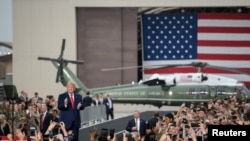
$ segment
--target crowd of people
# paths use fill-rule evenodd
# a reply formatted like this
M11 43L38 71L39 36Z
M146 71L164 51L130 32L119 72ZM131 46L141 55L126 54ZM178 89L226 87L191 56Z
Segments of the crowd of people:
M208 141L208 129L209 125L232 125L230 126L239 125L243 125L250 126L250 104L249 100L243 101L235 97L237 96L230 96L226 98L215 97L206 103L202 102L195 106L192 102L190 105L182 104L176 112L167 113L164 115L160 115L159 112L155 112L152 118L148 120L145 120L140 117L140 113L137 109L133 113L133 119L129 120L123 134L123 141ZM96 127L91 128L91 141L117 141L117 137L115 136L111 138L108 134L105 138L101 138L96 135Z
M74 93L75 89L75 84L71 82L67 84L67 91L60 94L57 99L49 94L44 101L36 92L33 97L29 98L27 93L23 90L17 100L9 99L11 100L5 99L0 106L0 136L6 136L10 141L17 137L20 140L49 141L53 141L57 140L62 141L78 141L79 128L81 123L80 119L80 111L89 106L98 105L105 105L106 107L107 120L114 118L113 107L114 107L111 94L109 94L104 99L103 94L96 95L92 99L88 91L83 98L80 94ZM206 103L201 102L200 104L196 105L192 104L188 105L184 103L180 106L177 112L171 113L167 113L164 115L159 115L159 112L155 112L151 120L145 120L140 117L140 111L136 110L133 113L133 118L129 120L125 128L124 126L123 141L184 141L188 140L199 141L207 141L208 125L250 125L250 105L249 101L243 101L234 96L230 96L223 99L215 97ZM107 135L106 131L99 135L97 133L97 128L95 127L90 130L90 141L118 141L113 129L112 131L113 135Z
M1 124L0 133L0 137L6 137L10 140L14 140L15 138L19 138L19 140L50 141L58 140L63 141L78 141L78 137L79 129L81 124L80 111L89 106L97 106L102 104L106 106L107 118L108 120L110 115L112 120L114 118L113 109L113 104L112 99L110 94L105 99L102 94L96 96L96 98L89 97L89 92L83 97L79 94L75 93L75 83L69 82L66 87L67 88L66 92L61 93L57 98L52 95L47 95L45 99L39 97L38 92L35 92L33 97L29 97L27 92L23 91L22 90L20 94L17 99L10 99L4 98L4 99L0 106L0 126Z
M168 113L162 116L159 115L159 112L155 112L153 118L147 121L139 118L139 111L134 111L134 119L130 120L127 125L126 129L129 133L124 137L124 141L130 140L139 141L191 141L207 141L208 133L208 125L250 125L250 105L249 101L243 101L235 97L237 96L229 96L229 97L222 99L218 97L213 98L207 103L202 102L197 105L192 104L188 105L184 103L180 106L177 112L172 113ZM139 119L139 125L137 119Z

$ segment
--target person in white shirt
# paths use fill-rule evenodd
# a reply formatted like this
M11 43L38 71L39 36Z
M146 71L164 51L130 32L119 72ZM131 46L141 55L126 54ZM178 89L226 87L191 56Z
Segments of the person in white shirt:
M106 110L107 120L109 120L109 116L112 118L110 119L114 119L114 111L113 113L114 109L113 102L111 94L107 94L107 97L104 101L105 107L106 105Z

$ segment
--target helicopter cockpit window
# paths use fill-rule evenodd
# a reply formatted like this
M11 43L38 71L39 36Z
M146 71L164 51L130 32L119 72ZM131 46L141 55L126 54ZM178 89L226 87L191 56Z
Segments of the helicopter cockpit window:
M191 95L195 95L196 93L196 89L194 87L190 87L188 90L188 94Z
M224 87L217 87L216 91L217 95L222 95L226 94L226 91Z
M250 92L248 88L244 86L240 87L236 87L236 94L239 94L248 95L249 97L250 93Z
M208 91L206 87L201 87L199 91L200 94L203 95L207 95L208 93Z

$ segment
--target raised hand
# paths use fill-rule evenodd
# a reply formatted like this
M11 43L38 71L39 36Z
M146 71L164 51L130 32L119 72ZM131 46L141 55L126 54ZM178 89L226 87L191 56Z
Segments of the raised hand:
M68 103L68 98L65 98L64 100L64 104L67 105Z
M81 103L82 102L78 103L77 108L78 109L80 109L82 105Z

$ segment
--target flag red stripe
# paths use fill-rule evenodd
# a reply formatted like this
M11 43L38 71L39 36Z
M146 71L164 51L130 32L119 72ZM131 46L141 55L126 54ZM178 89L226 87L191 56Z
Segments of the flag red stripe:
M240 54L241 55L235 54L199 54L201 53L197 54L197 58L199 59L212 60L250 60L250 55L246 55Z
M198 32L203 33L250 33L250 27L198 27Z
M250 20L250 14L246 13L240 13L242 14L236 13L200 13L202 14L198 14L198 19L233 19L246 20Z
M210 41L206 40L198 40L197 46L198 44L199 48L201 46L210 46L213 47L211 46L219 47L217 46L224 47L222 46L231 47L250 47L250 41L225 41L209 40Z
M145 68L144 71L145 74L152 74L156 73L163 74L182 73L193 73L197 72L197 69L194 67L179 67L169 68L163 67L161 68L149 69ZM236 74L238 73L233 73L235 72L219 69L212 68L206 67L208 68L202 68L201 71L205 73L209 73L224 74ZM250 74L250 68L239 68L238 70L245 72Z
M239 81L243 83L244 83L246 87L250 88L250 82L248 81Z

